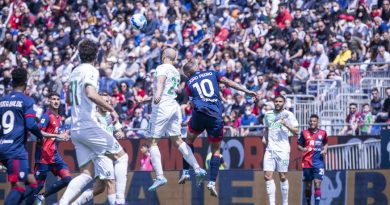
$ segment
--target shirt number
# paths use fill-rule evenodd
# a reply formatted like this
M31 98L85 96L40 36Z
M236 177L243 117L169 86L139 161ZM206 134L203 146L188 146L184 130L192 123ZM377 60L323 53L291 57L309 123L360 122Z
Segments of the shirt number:
M171 80L173 84L169 89L168 92L169 95L173 95L176 89L177 89L177 85L179 84L179 80L175 77L172 77Z
M1 124L3 129L3 133L4 135L9 133L13 130L14 126L15 118L14 113L10 110L8 110L8 111L4 113L2 117Z
M77 81L71 81L69 86L70 92L70 97L71 105L79 105L79 100L77 96L77 83L78 85Z
M214 94L214 90L213 85L211 81L212 80L207 79L203 79L200 83L197 82L193 84L193 86L197 91L201 99L202 98L209 97L209 98L213 96ZM209 90L207 90L206 85L206 83L209 88Z

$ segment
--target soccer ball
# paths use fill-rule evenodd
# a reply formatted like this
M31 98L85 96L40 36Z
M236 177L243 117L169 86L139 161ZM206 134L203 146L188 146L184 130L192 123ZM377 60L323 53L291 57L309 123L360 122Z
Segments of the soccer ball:
M146 17L142 14L134 14L131 18L131 22L133 27L138 30L141 30L146 26L147 22Z

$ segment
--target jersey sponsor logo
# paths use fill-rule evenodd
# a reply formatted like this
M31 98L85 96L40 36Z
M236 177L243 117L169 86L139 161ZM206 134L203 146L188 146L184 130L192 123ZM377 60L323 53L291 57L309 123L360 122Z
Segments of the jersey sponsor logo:
M12 144L14 141L15 140L0 140L0 144Z
M310 140L309 144L310 146L314 146L315 145L315 141L314 140Z
M22 103L24 102L20 101L2 101L4 102L0 102L0 107L22 107Z

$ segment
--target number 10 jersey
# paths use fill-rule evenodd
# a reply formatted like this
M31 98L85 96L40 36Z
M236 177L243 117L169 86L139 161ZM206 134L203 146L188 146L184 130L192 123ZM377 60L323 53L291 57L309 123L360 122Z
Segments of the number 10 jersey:
M222 118L223 106L221 100L218 81L223 77L218 72L211 70L206 71L199 71L190 76L186 83L186 89L190 99L194 106L195 111L203 113L214 118Z

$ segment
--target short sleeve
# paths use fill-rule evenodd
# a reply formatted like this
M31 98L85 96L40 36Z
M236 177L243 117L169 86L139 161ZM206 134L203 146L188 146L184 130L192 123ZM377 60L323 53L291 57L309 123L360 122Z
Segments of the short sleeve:
M186 91L188 96L191 96L191 92L189 87L187 83L186 82L185 87Z
M324 145L328 143L328 140L327 133L328 132L324 131L323 142Z
M157 78L159 76L167 76L167 68L165 68L162 66L158 66L156 69L156 74Z
M94 69L92 70L91 71L86 73L84 81L85 83L85 85L90 85L96 88L98 88L99 74L98 70Z
M217 78L217 79L219 82L221 78L224 77L222 74L216 71L212 71Z
M27 98L24 103L25 103L25 110L24 117L26 118L31 117L35 118L36 115L34 114L36 114L34 110L34 100L32 99Z
M265 127L269 127L268 117L267 113L264 117L264 125Z
M48 123L49 125L50 120L50 116L46 114L44 114L41 119L39 123L39 127L41 130L42 131L46 130Z
M292 127L298 127L299 125L299 124L296 118L293 113L290 112L289 115L289 122Z
M304 132L302 131L299 136L298 139L297 144L303 147L307 146L305 144Z

